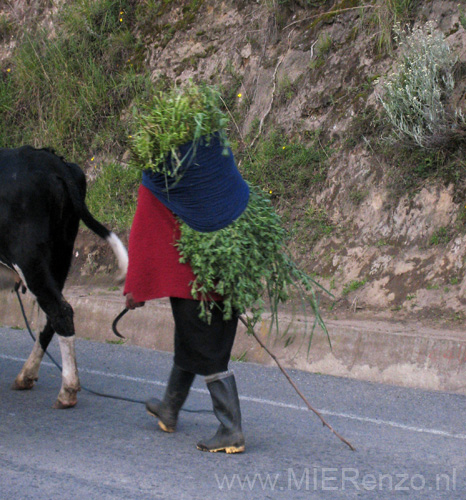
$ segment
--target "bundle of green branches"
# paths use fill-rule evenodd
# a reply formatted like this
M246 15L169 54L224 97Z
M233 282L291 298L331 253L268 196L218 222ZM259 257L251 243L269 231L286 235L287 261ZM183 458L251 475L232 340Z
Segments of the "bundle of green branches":
M259 188L250 185L250 199L244 214L224 229L206 233L196 231L180 220L181 236L177 244L181 262L190 264L196 278L192 284L192 297L202 299L200 316L208 321L215 303L209 299L217 294L223 297L224 318L229 319L234 314L250 313L248 324L253 325L259 320L269 301L272 313L272 324L278 325L277 318L278 305L289 300L292 288L296 287L311 307L317 322L326 331L325 325L320 315L315 291L318 284L296 266L286 252L286 233L267 195ZM221 98L217 90L211 86L190 84L182 89L176 87L158 95L148 111L138 118L139 131L135 135L133 147L137 164L141 169L148 169L176 178L182 163L178 150L179 146L191 141L195 144L218 133L226 146L226 127L229 119L221 107Z
M215 307L214 303L208 299L215 294L223 297L224 319L229 319L234 314L249 314L249 324L253 326L260 320L268 302L272 313L272 324L277 325L278 304L287 302L290 298L292 290L298 290L311 307L317 321L326 332L325 325L320 314L315 290L318 285L314 280L296 266L286 251L286 232L267 195L258 188L250 185L250 197L248 205L244 213L226 228L210 233L202 233L194 230L186 224L181 223L181 237L177 244L182 263L189 263L196 277L192 285L192 297L203 299L200 316L208 320L210 313L209 307Z
M190 81L182 88L176 86L166 91L158 93L150 104L137 117L137 131L133 138L133 154L136 160L136 165L143 169L148 169L172 177L177 177L183 160L178 151L179 146L192 142L194 149L202 139L208 141L213 134L218 134L223 145L228 146L226 131L229 119L221 108L221 100L219 91L215 87L204 84L197 85Z

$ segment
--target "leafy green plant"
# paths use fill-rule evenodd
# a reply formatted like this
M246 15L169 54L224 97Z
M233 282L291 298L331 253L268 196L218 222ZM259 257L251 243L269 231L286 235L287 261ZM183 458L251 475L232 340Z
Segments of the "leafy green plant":
M182 165L183 158L179 156L179 146L192 142L194 150L203 138L208 140L214 133L218 133L224 145L228 145L225 130L228 123L228 117L221 108L220 94L215 87L204 84L197 85L191 82L181 88L176 86L168 90L157 94L150 105L146 107L137 117L136 122L137 131L134 135L133 144L133 151L136 165L142 169L150 169L155 172L161 172L171 177L176 178Z
M344 296L348 295L348 294L361 288L367 283L367 279L362 279L364 280L354 280L345 285L343 289L342 294Z
M319 311L317 298L315 294L316 282L296 266L286 252L286 235L280 220L267 197L257 188L251 186L250 201L244 213L235 221L224 229L210 233L197 232L185 224L181 223L181 236L177 244L181 257L180 262L189 262L196 277L192 285L192 296L207 299L214 293L223 296L224 315L225 319L231 318L234 312L241 314L249 312L252 316L249 323L253 325L260 319L267 302L271 304L272 316L275 320L279 303L285 303L290 297L290 292L294 287L306 293L306 299L312 310L318 323L326 330ZM204 301L200 316L209 319L209 308L215 304Z
M247 178L252 184L259 185L273 194L282 195L289 193L295 194L305 189L322 185L326 178L328 167L328 157L331 152L330 147L321 145L318 132L310 134L307 141L291 138L281 131L273 130L266 137L260 138L253 150L244 155L242 159L243 170Z
M373 19L377 28L376 39L376 48L378 52L391 54L393 49L393 27L398 24L406 23L412 16L414 10L419 3L419 0L377 0L375 6Z
M400 46L400 54L396 71L383 83L384 94L379 97L385 111L387 120L391 126L393 137L398 141L425 149L439 149L448 146L456 137L464 124L464 120L460 112L451 112L447 106L455 85L453 70L456 60L443 35L435 29L430 22L423 26L414 28L411 33L405 33L398 29L397 34Z
M310 204L306 209L297 224L295 229L301 233L303 233L302 242L306 244L306 251L308 251L309 247L315 244L322 238L331 234L335 230L335 226L331 221L327 213L323 208Z
M333 40L330 35L326 34L320 34L318 39L314 50L315 56L311 61L309 65L310 69L318 69L324 65L326 58L328 54L331 50L334 44Z
M442 226L435 231L429 240L429 246L443 245L447 244L451 239L452 237L452 233L450 228Z

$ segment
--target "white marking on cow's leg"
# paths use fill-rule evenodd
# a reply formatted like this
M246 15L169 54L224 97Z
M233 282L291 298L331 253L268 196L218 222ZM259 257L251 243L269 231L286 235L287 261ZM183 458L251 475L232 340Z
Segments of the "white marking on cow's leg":
M77 393L80 389L80 385L76 360L75 345L75 335L68 337L59 336L58 337L62 360L62 385L56 401L53 408L63 409L75 406L77 402Z
M117 258L120 271L117 277L118 281L124 280L126 276L128 265L128 254L126 248L116 234L111 231L109 235L106 239L109 244L114 252Z
M34 383L38 378L39 368L44 355L44 351L41 346L39 341L39 337L37 337L32 351L20 372L17 376L13 384L12 388L16 390L28 390L33 388Z

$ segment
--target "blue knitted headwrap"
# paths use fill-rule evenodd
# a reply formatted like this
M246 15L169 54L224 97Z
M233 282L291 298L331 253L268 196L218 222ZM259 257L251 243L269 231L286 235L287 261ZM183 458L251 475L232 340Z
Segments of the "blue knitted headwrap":
M168 208L191 228L201 232L212 232L223 228L227 226L241 215L247 206L249 198L249 187L242 177L236 165L231 149L222 145L218 135L212 135L209 140L203 140L194 148L192 142L179 147L180 157L183 161L177 177L166 177L162 174L147 170L143 172L142 184L146 187Z

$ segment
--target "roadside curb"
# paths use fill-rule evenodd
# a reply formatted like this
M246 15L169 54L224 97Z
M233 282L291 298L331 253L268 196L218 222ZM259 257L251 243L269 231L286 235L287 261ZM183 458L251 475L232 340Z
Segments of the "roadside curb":
M257 332L285 367L324 374L425 389L447 391L466 395L466 331L427 328L413 322L402 322L334 320L326 321L332 344L331 350L326 335L321 331L316 331L308 355L306 342L301 339L310 326L301 317L282 315L279 320L286 332L286 338L295 340L288 347L284 347L284 342L268 336L268 323L265 318ZM97 286L68 286L63 292L75 311L75 326L78 337L103 342L119 343L119 339L111 332L111 324L124 307L124 300L121 290L112 290ZM142 308L129 312L121 320L118 326L125 339L124 343L169 352L173 351L173 322L168 298L149 302ZM233 359L269 365L275 365L272 359L264 352L253 338L245 334L245 327L240 324L232 355ZM25 328L16 295L10 289L0 290L1 324L5 326ZM29 294L22 297L32 330L39 331L43 323L43 316ZM25 357L30 353L22 353Z

